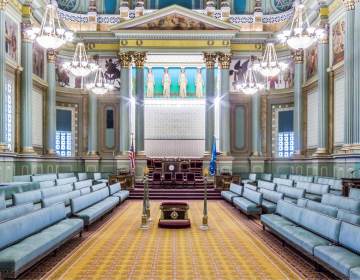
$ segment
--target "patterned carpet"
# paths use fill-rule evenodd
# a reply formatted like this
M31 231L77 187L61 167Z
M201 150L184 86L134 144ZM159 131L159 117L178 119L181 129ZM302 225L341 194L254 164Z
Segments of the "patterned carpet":
M190 279L222 280L233 279L329 279L333 277L324 273L315 272L314 268L310 262L290 248L282 246L280 241L270 233L262 231L260 223L254 219L249 219L224 201L209 201L209 230L205 232L199 229L202 215L202 201L190 201L190 209L189 214L192 224L192 228L179 230L161 229L157 228L157 221L160 215L159 206L160 201L152 201L151 206L153 221L150 229L144 231L139 228L142 202L133 200L125 203L114 212L101 221L90 227L89 231L84 234L82 238L76 238L59 249L58 254L49 257L22 276L22 279L126 279L142 280L149 279L183 280Z

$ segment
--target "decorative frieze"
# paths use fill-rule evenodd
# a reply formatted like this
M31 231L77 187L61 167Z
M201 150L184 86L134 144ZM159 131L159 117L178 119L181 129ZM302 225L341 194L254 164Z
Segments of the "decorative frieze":
M215 67L217 55L216 53L209 53L205 52L204 55L204 61L206 65L206 68L210 69Z
M301 49L297 50L296 50L293 55L294 63L297 64L303 64L304 62L304 51Z
M219 66L223 69L228 69L230 68L231 60L231 55L232 57L231 53L219 53L218 56L218 62Z
M48 63L55 63L56 59L56 55L57 55L55 50L51 49L47 50L47 59Z

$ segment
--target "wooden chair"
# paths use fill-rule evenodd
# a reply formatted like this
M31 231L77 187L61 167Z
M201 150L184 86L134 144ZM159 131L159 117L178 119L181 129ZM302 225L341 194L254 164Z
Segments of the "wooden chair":
M155 184L160 185L162 181L161 178L161 173L157 172L154 172L152 177L153 177L152 179L152 183Z
M180 172L176 173L175 174L175 183L179 185L183 185L184 183L184 174Z
M185 183L188 185L195 185L195 174L193 173L188 173L187 172L186 177Z
M164 173L163 184L172 184L173 182L173 174L170 172L166 172Z

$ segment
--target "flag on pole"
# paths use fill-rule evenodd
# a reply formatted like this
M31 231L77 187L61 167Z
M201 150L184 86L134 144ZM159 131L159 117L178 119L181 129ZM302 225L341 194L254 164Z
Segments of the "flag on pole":
M216 158L217 154L216 149L216 139L214 135L213 140L211 155L211 160L209 166L209 173L211 176L215 176L216 174Z
M135 151L133 137L132 137L130 150L129 151L129 158L130 162L131 170L134 170L135 168Z

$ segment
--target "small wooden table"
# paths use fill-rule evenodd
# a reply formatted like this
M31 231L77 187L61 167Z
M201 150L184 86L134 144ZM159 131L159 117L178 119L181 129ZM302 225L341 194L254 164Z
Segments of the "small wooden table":
M215 188L218 190L229 190L230 184L233 183L240 184L240 176L234 175L216 175L215 178Z
M360 189L360 178L342 178L342 195L347 197L349 194L350 188L356 188Z
M126 190L130 190L134 189L135 181L135 176L132 174L120 174L118 175L110 175L108 181L109 181L109 185L111 185L118 182L120 183L122 189Z
M161 216L159 220L158 226L162 228L186 228L191 226L190 220L188 217L188 213L189 207L188 203L184 202L179 202L173 201L175 202L163 202L160 204Z

